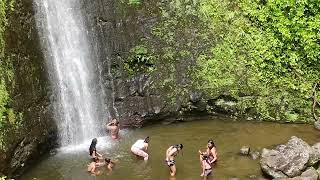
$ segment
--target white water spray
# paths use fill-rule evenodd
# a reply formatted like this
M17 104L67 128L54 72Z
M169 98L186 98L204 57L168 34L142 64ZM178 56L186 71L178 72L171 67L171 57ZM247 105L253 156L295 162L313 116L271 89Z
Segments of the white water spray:
M101 87L98 83L99 76L96 58L92 55L93 49L91 48L85 23L79 4L78 0L35 0L34 4L36 12L36 20L41 42L43 47L53 91L53 101L55 109L55 118L57 121L62 146L82 143L86 140L99 136L99 132L102 132L104 119L104 113L102 92Z

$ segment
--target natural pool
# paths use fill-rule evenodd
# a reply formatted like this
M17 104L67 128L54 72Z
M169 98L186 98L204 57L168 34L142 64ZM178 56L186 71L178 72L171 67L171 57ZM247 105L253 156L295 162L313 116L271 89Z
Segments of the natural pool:
M89 161L88 150L90 142L75 148L67 148L60 150L57 154L49 156L32 168L23 176L19 179L28 180L32 180L36 179L43 180L104 180L108 179L119 180L165 180L170 179L168 167L164 164L165 151L170 145L180 143L184 144L183 153L178 155L176 159L177 173L176 180L194 180L201 179L200 175L201 171L200 166L198 152L200 148L204 150L208 139L212 138L216 142L219 158L218 164L214 168L214 174L210 179L222 180L234 177L241 179L248 179L252 175L261 176L258 160L253 160L248 157L243 157L238 154L240 148L244 145L248 145L255 150L260 150L265 147L272 147L278 144L286 143L291 136L296 136L301 138L311 145L320 140L320 132L315 130L312 125L296 124L282 124L263 122L234 121L230 119L216 118L169 124L164 122L139 129L121 131L122 139L119 141L113 141L108 138L99 138L98 143L97 150L101 152L112 159L118 159L118 163L111 174L101 167L102 175L94 177L89 175L86 171L87 165ZM137 158L131 154L130 147L136 140L150 135L149 151L150 159L146 162Z

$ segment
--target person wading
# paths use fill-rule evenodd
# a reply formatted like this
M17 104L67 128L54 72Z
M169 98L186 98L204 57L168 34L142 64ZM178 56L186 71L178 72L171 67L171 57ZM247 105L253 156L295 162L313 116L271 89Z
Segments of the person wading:
M112 139L119 139L119 132L120 128L119 125L119 121L117 119L113 119L111 122L106 125L107 132L108 130Z
M166 157L165 161L167 165L170 169L170 174L171 176L175 176L176 173L175 158L178 154L183 148L183 145L182 144L178 144L176 145L171 146L167 149L166 153Z
M148 144L150 140L149 136L144 139L140 139L138 140L132 145L131 150L132 153L138 156L143 157L145 161L148 160L149 155L148 154L147 152L148 148Z

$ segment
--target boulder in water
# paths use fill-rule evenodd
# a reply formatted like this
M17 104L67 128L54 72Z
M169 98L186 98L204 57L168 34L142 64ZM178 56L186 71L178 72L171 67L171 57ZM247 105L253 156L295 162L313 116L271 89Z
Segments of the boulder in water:
M240 150L240 154L243 155L247 156L248 154L249 156L250 151L250 147L248 146L242 146Z
M264 173L274 178L279 178L294 177L300 175L306 167L308 162L311 149L309 145L301 139L294 136L293 135L287 144L277 146L274 150L263 149L261 158L260 163L261 168Z
M308 166L312 166L318 162L320 161L320 143L318 143L314 144L311 148L311 149L308 162Z

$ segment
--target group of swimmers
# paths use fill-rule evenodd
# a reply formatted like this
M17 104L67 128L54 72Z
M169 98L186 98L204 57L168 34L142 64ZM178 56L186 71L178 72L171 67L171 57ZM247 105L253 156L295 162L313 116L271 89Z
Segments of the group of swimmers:
M212 139L208 141L206 152L199 150L200 162L202 170L201 176L205 179L212 173L212 168L213 164L217 161L217 154L216 147ZM91 174L95 175L99 174L99 171L96 171L96 168L102 166L106 166L110 173L115 165L115 161L107 158L103 158L102 154L98 153L96 150L97 139L95 137L91 143L89 150L89 154L92 160L92 161L88 166L88 170ZM183 148L183 144L178 144L170 146L166 151L165 161L170 170L170 175L175 177L176 173L175 157L181 152ZM131 152L135 155L143 158L146 162L150 156L147 152L150 139L149 137L145 137L147 138L137 140L131 147ZM110 134L113 139L119 139L119 122L115 119L106 125L106 129L110 132Z

